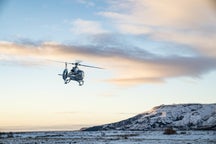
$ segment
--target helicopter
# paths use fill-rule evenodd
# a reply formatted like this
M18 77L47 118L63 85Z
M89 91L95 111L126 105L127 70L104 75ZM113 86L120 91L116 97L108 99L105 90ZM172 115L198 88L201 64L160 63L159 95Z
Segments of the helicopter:
M77 61L73 63L69 62L62 62L60 63L65 63L65 69L64 69L62 74L57 74L63 77L61 78L63 79L65 84L68 84L71 80L76 81L80 84L78 85L81 86L84 84L84 71L79 69L78 66L80 66L92 68L103 69L103 68L92 66L80 64L81 62L82 61ZM71 69L69 72L67 66L69 64L74 65Z

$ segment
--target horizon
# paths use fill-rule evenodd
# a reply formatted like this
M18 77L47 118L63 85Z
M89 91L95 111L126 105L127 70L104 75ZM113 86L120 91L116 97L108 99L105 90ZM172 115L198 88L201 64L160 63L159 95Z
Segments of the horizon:
M103 1L97 0L64 0L60 1L42 0L35 1L21 0L0 0L0 69L1 73L0 78L0 131L20 128L20 130L29 129L57 128L62 129L72 126L77 127L83 125L99 125L123 120L162 104L167 105L177 103L216 103L216 43L216 29L215 2L211 0L192 0L188 1L168 0L162 2L155 0L150 1L134 0L107 0ZM58 76L64 69L64 64L48 61L48 59L59 61L75 62L77 60L82 60L82 64L105 68L105 69L94 69L83 67L78 67L85 72L84 85L80 86L75 80L65 85L62 77ZM68 65L69 71L72 65Z
M57 131L79 131L84 128L94 127L95 126L100 126L98 125L88 125L82 124L84 125L79 124L81 125L57 125L51 126L53 125L39 126L24 126L26 127L20 126L14 126L2 127L0 128L0 132L43 132L48 131L46 132ZM181 103L177 104L170 104L166 105L162 104L161 105L155 106L148 110L143 112L141 112L125 119L119 120L120 121L116 121L109 123L104 123L99 125L102 125L114 123L131 118L132 117L136 116L140 114L147 113L152 110L156 107L163 106L167 106L184 105L198 104L205 105L209 105L216 104L216 103Z

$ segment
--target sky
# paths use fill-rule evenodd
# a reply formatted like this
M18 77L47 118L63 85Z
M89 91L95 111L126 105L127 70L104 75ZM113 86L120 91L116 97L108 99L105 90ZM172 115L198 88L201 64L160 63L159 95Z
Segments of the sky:
M198 103L216 103L216 15L216 4L214 0L163 0L118 0L36 0L0 0L0 116L0 131L50 130L74 130L84 127L115 122L128 118L149 110L153 107L163 104ZM103 70L80 67L85 73L85 85L79 86L77 82L73 81L66 85L63 80L58 74L63 72L65 64L52 62L48 60L73 62L77 60L82 60L82 64L92 65L105 68Z

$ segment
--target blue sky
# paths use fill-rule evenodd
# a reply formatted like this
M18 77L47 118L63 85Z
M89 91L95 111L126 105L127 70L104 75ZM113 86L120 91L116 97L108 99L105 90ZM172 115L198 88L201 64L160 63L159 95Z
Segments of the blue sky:
M214 87L216 83L216 52L215 48L216 32L215 2L211 0L192 0L188 1L168 0L163 2L156 0L149 1L145 0L121 0L117 1L111 0L104 1L96 0L89 1L85 0L63 0L59 1L43 0L34 1L24 0L0 0L0 68L1 72L0 91L0 113L1 117L0 124L0 130L76 129L84 126L95 125L113 122L133 116L160 104L189 103L216 103L216 91ZM57 74L63 71L64 65L45 60L49 59L72 62L76 60L82 60L84 64L96 65L105 68L105 70L82 68L85 72L85 84L81 87L74 81L65 86L62 79Z

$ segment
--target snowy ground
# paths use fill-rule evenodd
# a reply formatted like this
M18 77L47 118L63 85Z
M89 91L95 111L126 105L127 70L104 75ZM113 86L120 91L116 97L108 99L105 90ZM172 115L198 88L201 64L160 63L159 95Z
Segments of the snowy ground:
M113 131L91 132L84 132L76 131L78 132L72 131L73 132L65 131L55 131L53 132L28 132L6 133L2 133L0 136L0 144L57 144L71 144L75 143L90 144L122 144L120 143L127 144L131 143L134 144L139 144L143 143L148 144L175 144L183 144L181 143L190 144L216 144L216 131L179 131L174 135L164 135L162 131Z

